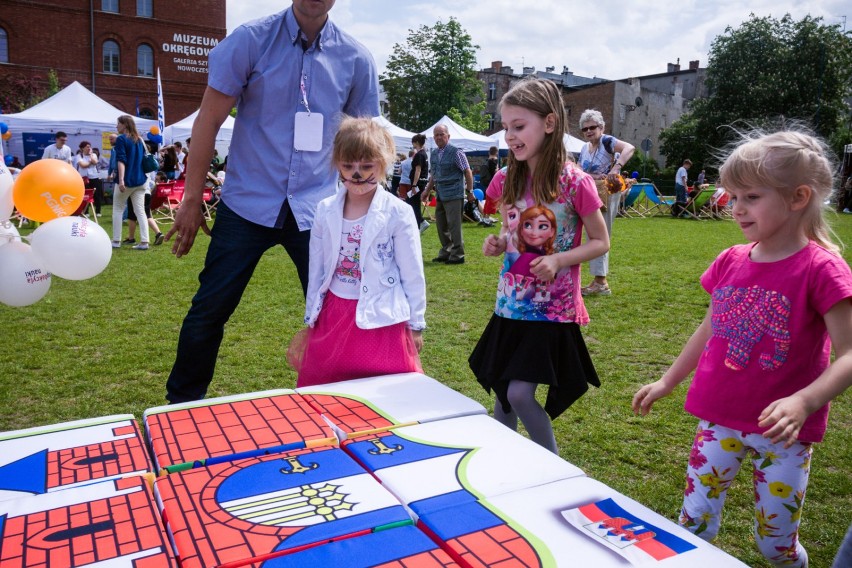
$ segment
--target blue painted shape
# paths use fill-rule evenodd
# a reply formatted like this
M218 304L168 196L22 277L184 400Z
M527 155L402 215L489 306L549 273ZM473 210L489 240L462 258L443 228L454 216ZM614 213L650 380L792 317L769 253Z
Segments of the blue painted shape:
M411 556L436 549L437 545L418 529L412 525L359 536L329 543L266 561L262 564L262 568L288 568L298 566L341 566L341 559L345 559L346 568L366 568L404 559Z
M26 492L34 494L42 494L47 492L47 450L45 449L28 456L7 464L0 466L0 489L4 490Z
M366 438L358 441L347 442L344 446L344 450L352 454L371 471L378 471L382 469L454 454L462 454L470 450L431 445L406 439L393 434L388 436ZM383 453L377 447L377 443L391 451Z
M506 524L505 522L477 501L461 504L455 507L447 508L425 514L419 518L426 525L444 542L467 534Z
M425 514L444 509L461 505L468 503L475 502L476 498L467 490L459 490L423 499L409 503L409 507L419 517Z

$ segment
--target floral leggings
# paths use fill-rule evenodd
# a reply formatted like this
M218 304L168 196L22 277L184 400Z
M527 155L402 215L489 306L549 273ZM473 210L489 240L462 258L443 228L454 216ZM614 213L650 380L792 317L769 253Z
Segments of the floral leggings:
M689 458L683 505L679 520L680 524L704 540L711 541L718 532L721 521L721 512L728 489L745 459L750 458L753 465L753 480L755 500L755 539L762 554L775 565L807 566L807 553L798 540L798 531L808 478L812 448L810 443L797 442L786 450L782 443L776 444L759 434L749 434L700 420Z

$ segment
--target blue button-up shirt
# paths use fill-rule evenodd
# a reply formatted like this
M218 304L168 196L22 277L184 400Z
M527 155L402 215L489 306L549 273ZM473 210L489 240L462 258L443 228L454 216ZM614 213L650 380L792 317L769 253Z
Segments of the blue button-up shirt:
M232 210L247 220L268 227L281 226L280 211L287 200L300 229L305 230L311 228L317 203L323 198L334 193L338 175L331 163L332 142L343 113L352 116L378 116L378 76L373 58L364 46L335 26L329 19L313 44L303 49L301 32L292 11L290 7L281 13L247 23L239 27L212 50L209 57L209 86L227 95L237 97L237 114L228 156L228 176L221 197ZM300 86L303 79L310 112L323 114L323 148L317 152L299 151L293 149L295 113L305 111Z

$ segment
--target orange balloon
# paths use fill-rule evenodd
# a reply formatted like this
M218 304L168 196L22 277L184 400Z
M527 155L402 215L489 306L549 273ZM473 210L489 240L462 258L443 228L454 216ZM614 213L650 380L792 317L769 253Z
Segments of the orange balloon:
M12 136L11 130L6 132L2 134L2 139L5 140L9 140Z
M154 135L156 135L160 134L160 132L159 127L155 125L150 128L150 133Z
M72 165L56 159L42 159L25 166L13 185L13 201L20 214L31 220L42 222L69 215L75 211L82 202L84 194L84 184L82 178Z

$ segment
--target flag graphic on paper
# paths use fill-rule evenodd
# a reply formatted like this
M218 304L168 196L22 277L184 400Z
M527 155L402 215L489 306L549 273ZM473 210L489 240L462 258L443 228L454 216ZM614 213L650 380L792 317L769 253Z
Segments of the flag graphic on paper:
M588 536L602 543L622 556L635 565L657 562L693 550L696 546L628 512L611 498L561 512L563 517Z
M158 106L157 117L159 132L161 136L164 132L165 123L164 116L164 108L163 93L162 88L159 68L157 68L157 102Z

